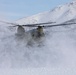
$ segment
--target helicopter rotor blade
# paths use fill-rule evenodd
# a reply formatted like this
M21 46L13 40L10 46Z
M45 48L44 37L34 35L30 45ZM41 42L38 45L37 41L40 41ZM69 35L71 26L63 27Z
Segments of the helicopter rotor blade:
M48 24L57 23L55 22L44 22L46 23L42 23L30 24L26 24L22 26L29 26L32 25L30 26L39 25Z
M1 22L7 24L15 25L19 25L20 24L14 23L12 23L4 21L0 21Z
M53 24L49 25L44 26L46 25L23 25L21 26L32 27L36 27L40 26L45 27L53 27L60 26L64 26L69 25L76 24L76 23L66 23L68 24L64 23L62 24L57 24L51 25Z
M76 23L70 23L66 24L64 23L62 24L57 24L53 25L41 26L44 27L53 27L64 26L70 25L74 24L75 26Z

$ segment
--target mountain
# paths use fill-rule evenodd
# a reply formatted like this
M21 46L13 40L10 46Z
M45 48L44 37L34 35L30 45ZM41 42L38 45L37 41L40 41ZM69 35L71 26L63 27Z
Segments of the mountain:
M69 3L63 4L65 5L60 5L55 8L52 10L41 13L28 17L23 18L16 21L17 23L22 24L27 24L34 23L47 22L51 22L49 21L56 22L64 22L68 20L70 20L76 18L76 0L73 1Z

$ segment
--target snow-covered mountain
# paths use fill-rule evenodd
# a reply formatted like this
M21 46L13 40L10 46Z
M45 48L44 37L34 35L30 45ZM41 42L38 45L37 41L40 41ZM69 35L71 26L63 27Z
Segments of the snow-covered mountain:
M30 36L29 38L26 34L22 37L17 37L16 34L16 29L10 31L8 25L1 24L0 27L0 75L76 75L76 25L66 26L51 28L46 28L44 32L45 32L45 37L44 37L42 42L37 41L37 43L31 42L32 41L32 37L29 41ZM16 22L20 24L32 23L45 22L53 21L60 22L76 22L76 5L76 1L73 1L73 2L62 5L55 8L51 11L49 11L42 13L29 17L18 20ZM34 46L27 46L28 42Z
M55 22L53 21L58 22L62 22L76 18L76 0L73 1L69 3L63 4L65 5L60 5L55 8L52 10L41 13L28 17L23 18L16 21L17 23L22 24L33 23L46 22L51 22L49 21Z

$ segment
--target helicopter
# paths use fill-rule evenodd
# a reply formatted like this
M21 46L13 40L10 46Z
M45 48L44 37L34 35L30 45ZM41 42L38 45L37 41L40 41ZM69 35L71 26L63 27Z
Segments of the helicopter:
M29 24L21 25L16 23L12 23L3 21L0 21L1 22L6 24L10 24L13 25L8 27L17 27L17 33L15 34L22 36L26 34L24 33L30 34L32 38L36 38L34 39L39 38L40 38L44 36L45 35L44 30L44 28L47 28L52 27L50 28L54 27L65 26L69 25L67 26L74 24L76 24L76 23L70 22L67 23L67 22L59 24L56 24L56 22L49 22L41 23ZM26 31L24 27L29 27L34 28L34 29L27 31Z
M24 24L24 25L21 25L16 23L10 23L10 22L0 21L1 22L6 24L9 24L10 26L7 26L13 28L15 27L17 28L17 31L15 35L18 42L21 43L22 41L24 41L24 43L27 42L27 46L31 46L36 44L38 44L39 47L42 45L43 42L46 40L44 39L46 34L44 31L44 29L46 29L46 28L53 28L54 27L70 26L70 25L75 25L76 23L73 22L65 22L65 23L60 23L60 24L57 24L56 22L45 22L46 23ZM34 28L27 31L25 28L29 27L28 28ZM11 25L13 25L11 26Z
M42 25L55 23L56 22L51 22L41 23L31 24L21 25L16 23L12 23L3 21L0 21L1 22L6 24L10 24L14 26L8 26L11 27L17 27L17 33L15 34L20 35L24 35L25 33L29 33L30 32L34 38L37 32L38 33L37 38L39 35L39 38L42 34L43 36L44 31L43 33L44 26L40 26ZM26 31L24 27L29 27L33 28L34 26L34 29L27 31Z

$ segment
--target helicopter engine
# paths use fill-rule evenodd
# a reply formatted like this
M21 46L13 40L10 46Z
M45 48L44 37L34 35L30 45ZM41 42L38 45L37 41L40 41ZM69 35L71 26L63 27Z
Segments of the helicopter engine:
M19 25L17 29L17 34L24 34L25 33L25 29L21 26Z

